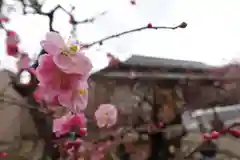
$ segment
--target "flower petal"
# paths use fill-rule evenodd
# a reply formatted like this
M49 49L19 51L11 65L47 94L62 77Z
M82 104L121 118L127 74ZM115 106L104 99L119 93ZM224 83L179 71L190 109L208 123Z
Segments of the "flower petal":
M54 132L60 135L63 134L67 133L68 132L70 128L66 127L65 127L68 122L72 117L72 115L70 114L66 114L66 115L59 118L53 120L53 132Z
M48 32L46 35L46 40L52 43L57 47L59 48L63 48L65 45L65 43L63 39L59 33L53 32Z
M75 106L73 106L75 109L76 113L78 113L86 109L88 102L88 93L83 94L85 95L78 95L80 94L76 95L75 94L73 105Z
M65 72L65 70L66 70L72 67L73 63L72 64L72 59L68 56L61 54L54 56L53 60L56 65L62 70Z
M84 75L88 74L91 70L92 70L93 66L89 58L83 54L80 53L75 56L77 57L72 57L74 65L72 69L72 72L78 73Z
M58 47L53 43L49 41L44 40L40 42L40 43L44 50L45 51L49 54L55 55L60 54L61 50L59 47Z
M110 104L101 104L98 108L95 113L95 117L98 125L100 127L110 127L114 125L116 123L117 119L117 112L118 114L116 107L114 105Z
M36 69L36 73L37 77L41 84L43 81L43 83L46 82L49 76L46 75L49 74L45 71L48 71L49 73L49 69L51 71L53 63L52 62L52 56L47 54L43 54L45 55L41 55L39 58L39 65Z
M82 54L77 54L73 56L66 56L62 55L54 56L54 59L53 59L56 65L66 73L69 73L67 74L73 73L78 74L85 75L89 73L93 67L91 62L89 58L86 56Z
M72 99L72 91L68 91L68 92L63 93L58 96L58 100L61 105L67 108L70 108L72 110L71 106L73 106Z

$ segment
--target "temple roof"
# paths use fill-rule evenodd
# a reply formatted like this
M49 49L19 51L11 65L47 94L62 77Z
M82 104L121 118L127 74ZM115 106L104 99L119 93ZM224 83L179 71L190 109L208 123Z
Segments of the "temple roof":
M209 69L213 67L213 66L208 65L201 62L193 61L180 60L163 58L150 57L138 55L134 55L125 61L121 62L121 64L125 65L134 66L151 67L159 67L176 68L193 69Z

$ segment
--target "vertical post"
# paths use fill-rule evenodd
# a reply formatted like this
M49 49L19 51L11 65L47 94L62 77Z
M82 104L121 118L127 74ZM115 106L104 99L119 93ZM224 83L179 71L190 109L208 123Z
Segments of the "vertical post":
M158 117L157 112L158 114L157 98L157 87L155 86L153 86L153 98L152 113L152 121L156 126L158 123Z
M150 154L148 160L156 160L163 159L167 160L168 158L163 154L160 155L161 152L163 148L163 146L166 146L163 143L163 137L162 133L150 133ZM156 125L159 123L158 116L159 107L157 103L157 86L153 86L153 97L152 114L151 116L153 124ZM159 98L161 98L160 96Z
M211 123L212 130L220 131L222 128L223 130L224 124L220 118L215 108L214 107L212 108L213 112L213 116L212 125Z

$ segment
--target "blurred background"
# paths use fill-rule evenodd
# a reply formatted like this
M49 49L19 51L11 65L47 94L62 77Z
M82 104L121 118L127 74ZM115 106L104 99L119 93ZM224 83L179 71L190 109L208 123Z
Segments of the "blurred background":
M168 31L170 30L146 30L124 36L108 41L101 46L97 45L89 50L88 54L92 61L94 66L94 70L98 70L107 65L107 58L103 55L107 52L110 52L123 60L133 54L137 54L157 57L201 61L209 64L218 65L229 62L233 59L237 59L240 49L238 44L240 35L239 27L240 23L238 20L240 2L237 0L186 0L182 1L176 0L134 0L133 4L131 0L67 0L69 1L61 0L56 1L50 0L29 0L30 4L36 1L43 5L41 11L48 12L59 4L70 13L71 7L75 7L73 14L78 21L91 17L96 16L96 20L92 23L85 23L77 25L77 38L81 41L86 42L91 42L113 34L127 30L144 26L150 23L155 26L174 26L184 21L188 22L188 27L184 30ZM31 13L34 10L29 6L26 11L30 13L23 16L21 0L2 0L2 8L1 12L11 20L4 24L5 28L13 30L19 34L21 41L20 45L22 50L26 52L33 58L39 53L41 49L39 41L43 39L46 33L49 29L48 24L49 19L45 16ZM66 39L70 34L72 28L69 22L69 16L62 9L58 9L54 14L54 20L53 25L54 29L60 32ZM14 58L7 56L4 45L5 33L2 29L0 33L1 54L0 57L2 68L8 68L12 70L16 70ZM97 16L103 12L107 14Z

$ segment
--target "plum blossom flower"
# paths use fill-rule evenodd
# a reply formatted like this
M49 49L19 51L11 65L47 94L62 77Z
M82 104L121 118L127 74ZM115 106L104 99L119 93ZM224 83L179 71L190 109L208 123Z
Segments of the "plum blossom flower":
M120 62L120 60L112 54L110 53L108 53L106 54L109 61L108 64L108 66L115 66L119 64Z
M20 41L18 34L14 31L10 30L7 31L7 36L5 41L6 45L7 54L10 56L17 57L19 54L19 49L18 45Z
M82 77L81 75L77 74L67 74L57 67L53 61L53 56L48 54L45 54L41 56L39 61L39 65L36 70L36 75L40 83L39 82L39 87L41 88L44 93L45 100L50 101L56 96L59 95L68 93L74 89L78 86L79 81Z
M41 103L42 103L43 100L48 100L48 102L48 104L52 106L56 106L60 105L58 100L58 96L50 96L53 98L49 99L49 100L44 97L47 97L43 95L45 95L43 88L39 87L37 87L33 94L33 98L34 98L36 102Z
M63 93L62 94L58 96L58 100L61 105L66 106L74 113L78 113L85 109L86 109L88 102L88 83L85 81L80 81L77 89L71 90L67 92Z
M104 141L106 142L101 142L93 146L91 149L92 152L90 153L92 153L90 159L91 160L102 160L105 156L106 151L108 151L108 150L111 146L113 143L112 141Z
M18 71L19 70L23 69L28 68L31 60L28 55L29 54L23 53L22 53L18 61L16 63Z
M98 109L97 109L95 113L95 117L97 122L97 124L100 128L105 127L110 127L114 125L116 123L117 119L117 114L118 114L117 110L115 106L111 104L101 104Z
M66 44L62 37L57 33L53 32L48 32L46 35L46 39L40 42L44 50L49 54L53 55L53 60L56 65L63 71L66 73L71 74L79 74L84 75L88 74L91 70L92 68L92 64L89 58L82 53L80 51L80 46L77 42L71 43L70 42Z
M53 132L58 136L60 136L67 133L72 131L73 129L77 129L78 135L82 136L86 134L87 133L86 124L86 118L84 114L82 113L74 114L68 113L67 115L63 116L60 118L54 119L53 124Z
M95 152L91 154L90 160L102 160L104 157L104 153L103 153L99 151L95 151Z

